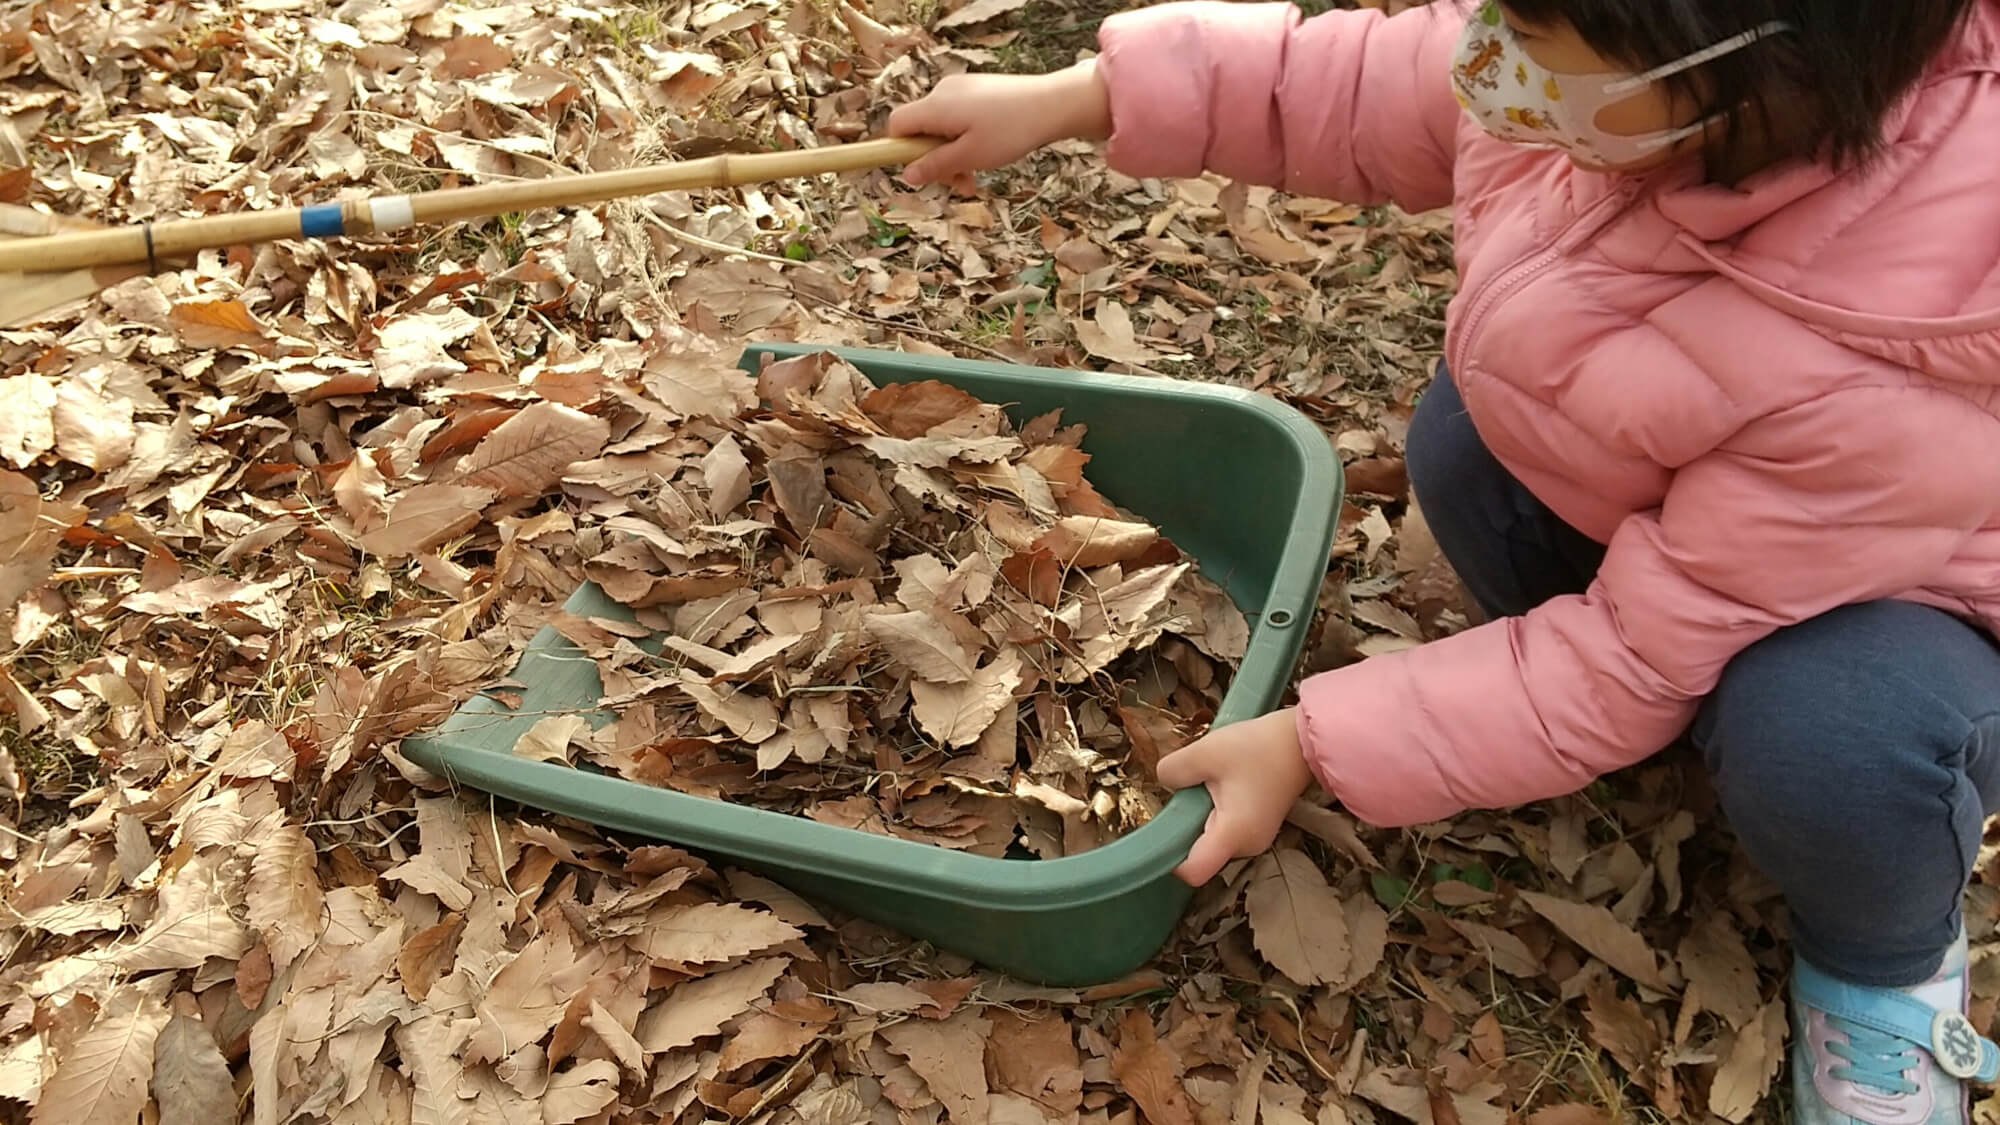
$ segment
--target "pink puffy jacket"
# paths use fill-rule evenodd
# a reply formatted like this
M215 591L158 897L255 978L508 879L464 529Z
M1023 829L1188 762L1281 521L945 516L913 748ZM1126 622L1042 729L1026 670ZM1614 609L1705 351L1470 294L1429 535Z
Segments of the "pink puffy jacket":
M1561 156L1491 140L1455 104L1447 73L1464 10L1444 2L1386 19L1374 11L1339 11L1303 21L1291 5L1200 1L1137 10L1108 19L1099 36L1114 122L1108 160L1131 176L1190 176L1204 169L1310 196L1423 210L1454 204L1461 287L1450 308L1446 355L1469 411L1495 455L1562 518L1609 547L1600 575L1587 592L1426 645L1316 676L1305 683L1298 727L1310 762L1325 788L1365 821L1393 827L1563 794L1656 752L1681 734L1734 655L1774 631L1849 603L1900 597L2000 627L2000 0L1980 0L1969 24L1887 121L1888 153L1870 168L1837 176L1822 166L1775 169L1735 188L1708 185L1689 167L1641 178L1582 173Z

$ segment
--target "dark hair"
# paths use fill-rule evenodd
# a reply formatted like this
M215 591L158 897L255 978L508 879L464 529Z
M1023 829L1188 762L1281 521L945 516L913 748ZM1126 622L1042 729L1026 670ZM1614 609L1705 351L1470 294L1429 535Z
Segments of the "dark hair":
M1711 176L1728 181L1742 176L1751 136L1761 137L1763 153L1775 159L1820 158L1842 167L1864 162L1880 150L1883 117L1920 77L1978 0L1501 0L1505 9L1534 24L1565 21L1599 54L1643 72L1775 20L1792 28L1665 81L1669 89L1710 115L1719 115L1721 135L1708 147Z

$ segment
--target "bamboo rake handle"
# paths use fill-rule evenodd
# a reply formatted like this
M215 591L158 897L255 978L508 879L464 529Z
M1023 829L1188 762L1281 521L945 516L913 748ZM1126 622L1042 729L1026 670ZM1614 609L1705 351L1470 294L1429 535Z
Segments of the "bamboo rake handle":
M714 156L696 160L537 180L438 190L407 195L352 199L339 203L164 221L136 226L0 240L0 271L58 271L117 264L156 266L159 260L184 256L200 250L292 238L354 235L512 212L581 204L668 191L731 186L908 163L942 143L937 138L915 137L877 140L788 152Z

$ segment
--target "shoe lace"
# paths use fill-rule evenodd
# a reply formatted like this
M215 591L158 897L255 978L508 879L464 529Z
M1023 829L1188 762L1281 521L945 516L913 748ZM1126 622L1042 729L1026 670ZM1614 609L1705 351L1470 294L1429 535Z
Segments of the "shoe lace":
M1839 1017L1829 1017L1828 1027L1845 1035L1846 1042L1831 1041L1826 1044L1832 1053L1844 1060L1846 1064L1831 1068L1830 1076L1892 1096L1915 1094L1920 1087L1906 1075L1920 1063L1916 1047L1898 1036L1882 1032Z

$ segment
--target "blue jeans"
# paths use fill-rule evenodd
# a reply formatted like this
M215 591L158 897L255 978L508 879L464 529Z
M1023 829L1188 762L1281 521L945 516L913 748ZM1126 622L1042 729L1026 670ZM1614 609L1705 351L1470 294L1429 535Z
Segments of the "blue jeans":
M1789 907L1796 953L1824 971L1861 985L1904 986L1929 978L1960 928L1962 894L1975 865L1984 818L2000 808L2000 648L1986 632L1942 611L1896 600L1845 606L1774 634L1737 655L1699 711L1689 735L1705 759L1726 816L1752 863L1779 886ZM1491 455L1470 420L1443 366L1410 425L1407 448L1410 481L1438 545L1490 617L1522 614L1550 598L1584 591L1602 560L1605 548L1562 522Z

